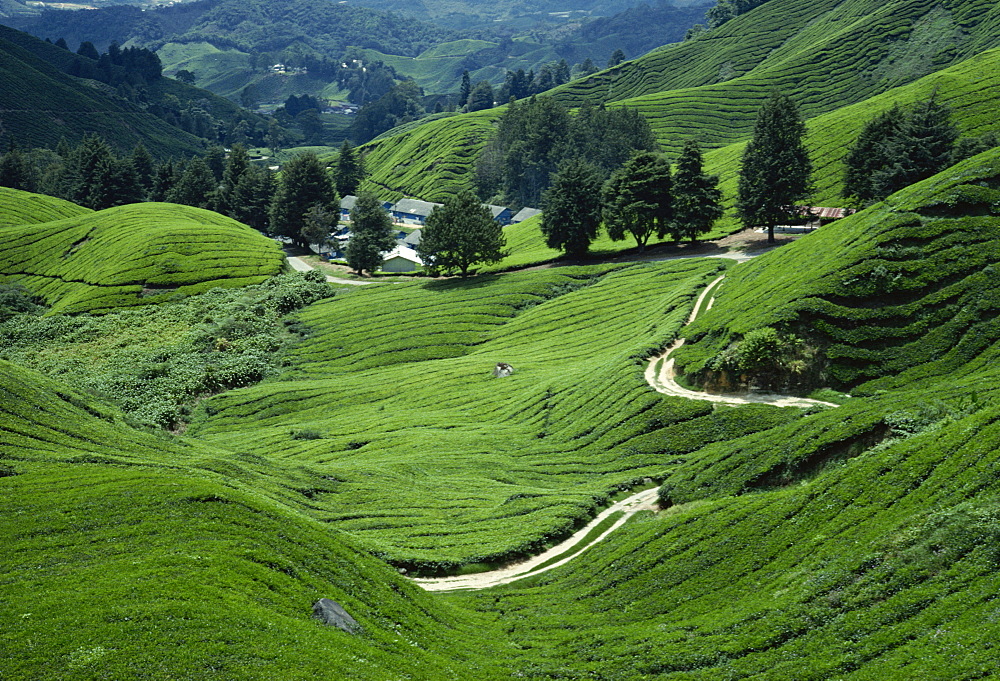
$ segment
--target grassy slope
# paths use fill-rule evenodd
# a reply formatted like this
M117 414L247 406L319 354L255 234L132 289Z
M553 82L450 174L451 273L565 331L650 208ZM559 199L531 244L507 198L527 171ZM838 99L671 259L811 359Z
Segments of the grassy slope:
M363 187L382 193L387 190L420 197L430 201L440 201L464 188L471 188L471 170L477 153L493 130L493 123L500 114L496 109L465 115L459 119L452 117L436 120L416 128L411 133L382 138L365 146L366 166L371 172Z
M376 680L418 669L433 678L500 677L491 661L491 626L429 597L383 564L358 551L351 542L304 515L289 494L307 502L303 470L284 471L197 444L136 431L124 424L118 413L33 372L0 361L0 451L4 451L0 481L0 578L4 585L0 599L0 646L5 651L0 671L5 678L59 679L118 678L303 679L326 675L331 667L347 671L351 678ZM339 601L364 629L358 637L321 625L311 618L311 605L322 596ZM285 480L299 478L304 491L278 492L270 480L283 472Z
M999 450L995 272L1000 149L895 195L890 200L750 263L733 266L713 308L686 331L698 356L712 333L804 318L847 350L868 353L866 396L812 415L766 407L712 410L706 403L660 398L643 384L634 361L677 334L697 291L723 266L709 261L557 269L460 280L363 288L311 306L299 315L313 333L294 353L287 377L212 399L197 438L169 438L132 430L116 410L29 371L0 362L0 519L0 566L4 673L33 678L90 678L97 668L111 675L195 678L307 678L335 667L347 678L600 678L769 679L983 678L996 670L997 523ZM542 544L617 487L646 475L665 479L677 508L657 517L639 517L606 542L546 575L480 595L428 596L330 530L347 529L371 547L413 563L487 558L499 550ZM354 638L311 622L307 608L321 595L343 602L367 632ZM498 359L515 364L513 377L493 380L487 373ZM318 439L291 438L298 429L315 429Z
M909 371L920 376L928 372L949 373L974 360L997 339L990 313L996 306L991 274L998 257L996 239L1000 225L995 206L1000 197L1000 148L964 162L883 202L801 239L790 246L739 268L723 285L711 313L696 321L687 333L693 340L678 353L678 365L697 372L733 337L759 327L778 324L803 332L826 350L830 379L848 387ZM784 283L777 289L760 285L777 279ZM895 382L905 382L906 372Z
M0 254L0 281L20 281L45 299L55 312L97 311L158 301L156 295L197 293L216 286L238 286L258 282L282 270L283 256L274 242L241 224L209 211L170 204L149 203L124 206L94 213L89 212L51 222L0 228L5 247Z
M990 131L1000 133L1000 123L994 115L997 104L996 92L1000 92L1000 49L993 49L907 85L898 87L864 101L823 114L808 121L806 143L814 166L813 179L815 190L811 205L830 206L845 205L840 193L843 185L844 159L848 148L866 122L895 104L905 106L926 100L933 95L937 101L949 105L953 111L953 120L963 135L977 136ZM738 142L706 153L706 166L709 171L720 175L722 189L731 202L735 196L739 164L745 146L745 142Z
M68 201L44 195L31 193L0 186L0 227L7 226L36 224L90 214L91 210Z
M210 443L318 468L339 480L336 492L317 503L316 516L365 540L370 547L405 565L433 568L527 552L569 530L611 491L649 476L661 478L669 464L648 441L652 431L678 455L727 434L792 417L781 410L763 409L717 421L708 405L661 398L644 384L636 359L669 341L689 308L696 290L723 266L718 260L550 270L419 284L366 287L309 307L300 317L316 334L294 353L295 370L283 379L209 400L209 417L197 433ZM489 375L496 361L508 361L518 369L512 377L498 381ZM316 439L294 439L294 431L313 430Z
M56 58L65 55L66 51L7 28L0 28L0 108L4 110L3 144L11 138L21 147L42 146L54 147L62 136L71 141L78 140L88 133L97 133L121 149L127 149L142 141L155 155L190 155L200 152L202 148L199 139L107 93L100 84L72 78L16 43L30 40L33 47Z
M678 505L669 513L634 520L624 531L567 566L527 582L453 600L493 614L525 652L512 666L528 678L579 678L595 674L609 680L651 677L686 679L751 678L771 679L980 678L996 674L996 647L977 643L995 637L998 494L998 386L995 357L1000 341L992 276L1000 255L994 246L1000 222L995 209L1000 187L1000 149L892 196L889 201L754 261L731 268L714 306L684 333L697 341L688 356L703 356L714 334L797 320L838 342L839 362L853 370L859 355L876 379L848 404L688 454L666 477L666 493Z

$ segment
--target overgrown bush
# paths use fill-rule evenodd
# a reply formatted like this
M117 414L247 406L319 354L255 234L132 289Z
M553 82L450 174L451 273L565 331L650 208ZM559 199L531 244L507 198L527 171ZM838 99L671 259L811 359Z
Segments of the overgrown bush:
M290 312L330 295L332 291L319 272L284 274L254 286L237 289L217 289L177 302L95 316L35 316L29 306L0 324L0 357L63 378L78 388L88 390L116 403L131 418L144 425L175 429L187 421L194 404L208 395L257 383L281 367L283 349L308 329L281 319ZM30 298L15 289L9 299L22 302Z
M726 388L781 390L799 390L811 387L814 375L820 372L818 352L794 334L781 332L771 327L764 327L747 332L742 338L731 343L708 363L709 372L699 381L709 386L713 384Z

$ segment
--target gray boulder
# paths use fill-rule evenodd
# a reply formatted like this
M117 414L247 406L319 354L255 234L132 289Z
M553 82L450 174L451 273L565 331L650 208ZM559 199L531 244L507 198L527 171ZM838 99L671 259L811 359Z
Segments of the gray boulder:
M331 626L335 626L351 634L355 634L359 633L361 628L357 621L350 615L348 614L340 604L330 599L322 598L313 605L313 614L324 623Z

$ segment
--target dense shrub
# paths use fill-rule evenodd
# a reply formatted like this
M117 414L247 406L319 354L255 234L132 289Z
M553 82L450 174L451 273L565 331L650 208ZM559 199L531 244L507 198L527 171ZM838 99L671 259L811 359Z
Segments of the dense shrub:
M282 316L331 294L322 274L311 272L276 276L259 285L233 290L216 289L181 301L137 310L125 310L100 316L32 316L27 309L0 324L0 357L64 378L77 387L93 391L118 404L132 418L145 425L176 429L188 419L193 405L203 397L232 388L249 386L274 373L281 366L283 349L306 329L282 323ZM24 302L26 294L14 292L13 299ZM5 299L0 292L0 308Z

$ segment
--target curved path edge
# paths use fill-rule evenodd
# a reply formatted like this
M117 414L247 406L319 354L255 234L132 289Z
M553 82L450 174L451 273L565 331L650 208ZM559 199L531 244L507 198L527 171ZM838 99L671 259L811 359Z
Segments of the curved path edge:
M508 583L530 576L538 575L567 563L620 527L635 513L645 510L657 511L657 488L652 488L633 495L612 505L600 513L584 527L559 544L529 559L493 571L457 576L437 578L413 578L415 583L428 591L448 591L468 589L481 589ZM537 567L566 552L580 544L591 530L610 516L618 512L624 513L614 523L580 550L572 554L543 567Z

